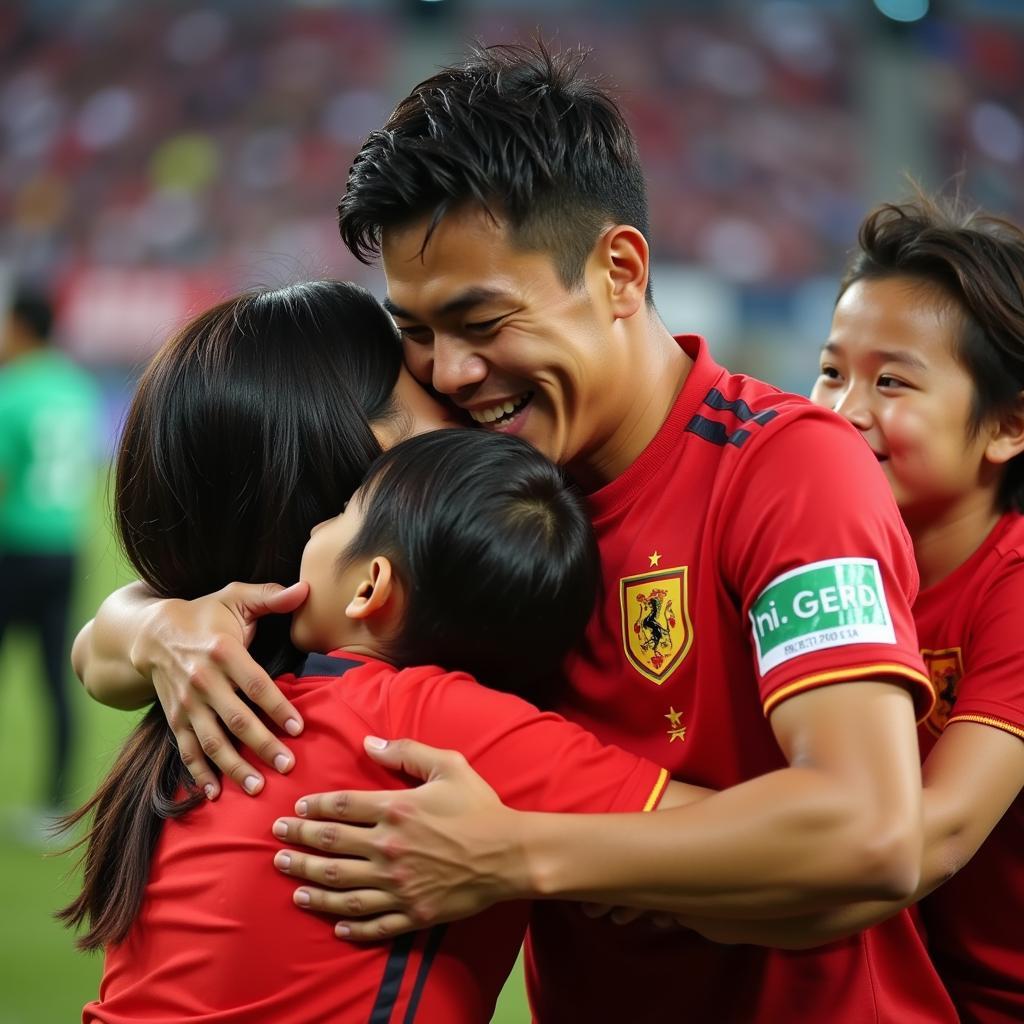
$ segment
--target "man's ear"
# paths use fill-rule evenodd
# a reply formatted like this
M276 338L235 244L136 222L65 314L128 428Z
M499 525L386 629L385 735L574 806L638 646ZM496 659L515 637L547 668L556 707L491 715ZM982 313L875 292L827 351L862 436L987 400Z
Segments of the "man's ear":
M345 610L346 616L353 619L366 619L380 612L392 597L395 585L395 581L390 560L384 556L375 556L370 564L367 576L358 585L356 591Z
M647 241L639 230L629 225L616 225L605 230L599 238L592 255L596 258L608 284L608 296L613 315L618 319L626 319L645 307L650 258Z
M1024 451L1024 392L1021 392L1014 410L1004 416L994 425L990 439L985 450L985 456L988 461L996 465L1003 465Z

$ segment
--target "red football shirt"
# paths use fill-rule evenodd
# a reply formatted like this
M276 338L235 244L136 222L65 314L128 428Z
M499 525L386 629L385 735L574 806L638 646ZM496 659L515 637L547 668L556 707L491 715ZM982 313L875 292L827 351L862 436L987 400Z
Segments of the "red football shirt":
M910 689L922 717L930 712L934 696L921 662L909 606L918 585L912 548L884 476L857 431L833 414L749 378L730 374L712 361L701 338L680 339L695 363L663 427L626 473L590 497L605 581L582 651L567 662L571 694L561 711L599 736L667 766L676 778L721 789L786 766L766 716L778 703L809 688L863 679L892 681ZM569 903L537 903L531 923L528 974L536 1018L544 1024L584 1021L779 1024L793 1020L850 1024L955 1020L952 1009L907 912L865 933L818 949L796 952L711 944L693 932L589 920Z
M938 696L937 706L920 731L922 756L926 757L944 728L958 721L977 722L1024 739L1024 632L1020 624L1024 604L1024 515L1005 514L981 547L958 570L920 595L914 609L922 651ZM965 1022L996 1024L1024 1021L1024 795L1019 795L968 865L920 904L933 958Z
M310 656L302 677L284 676L280 688L302 713L307 728L294 743L298 763L288 776L268 775L263 793L256 800L229 786L216 803L200 805L181 819L166 822L153 861L142 910L125 942L108 950L98 1001L85 1007L83 1021L122 1024L136 1021L289 1024L347 1021L464 1023L489 1021L500 988L514 963L528 920L528 903L507 903L474 918L370 946L345 943L334 938L330 919L297 910L290 898L297 882L279 873L271 862L280 845L270 832L275 817L292 814L294 803L301 795L326 789L395 789L403 783L364 756L363 736L411 736L431 745L461 750L507 804L517 808L575 812L635 811L655 806L667 781L667 772L633 754L603 745L582 729L510 695L486 689L466 675L433 668L396 669L376 661L338 651L337 657Z

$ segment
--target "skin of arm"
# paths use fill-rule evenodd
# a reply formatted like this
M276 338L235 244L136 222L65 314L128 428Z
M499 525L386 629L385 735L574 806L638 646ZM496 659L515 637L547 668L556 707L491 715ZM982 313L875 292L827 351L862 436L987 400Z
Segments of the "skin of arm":
M918 889L921 861L921 774L911 697L901 687L881 682L855 682L808 691L787 699L772 712L771 725L790 765L671 811L645 815L562 815L516 812L504 807L478 777L455 757L435 759L420 746L386 759L429 781L416 790L387 794L332 794L299 802L307 816L373 824L372 828L290 818L275 822L275 833L288 841L361 859L342 861L289 850L282 870L321 886L378 893L358 906L379 916L371 922L343 920L338 933L356 939L376 939L426 924L472 914L501 899L564 898L664 910L699 917L746 919L791 916L867 899L902 900ZM304 885L309 908L342 915L351 904L343 894Z
M105 705L124 710L136 709L152 701L156 695L152 679L136 669L132 656L135 640L142 632L154 609L161 602L141 583L135 582L115 591L104 600L94 619L86 623L79 632L72 646L71 659L73 668L91 698Z
M961 721L951 723L928 757L923 770L924 852L921 879L913 895L903 900L859 903L824 913L777 920L745 921L718 921L682 915L676 923L691 927L717 942L744 942L794 949L807 948L844 937L871 926L929 894L958 872L974 855L1024 787L1024 742L1011 734L984 724Z
M247 650L259 618L266 614L291 612L304 601L309 588L303 583L284 588L276 584L231 584L214 594L190 601L156 598L144 584L136 582L113 592L101 605L94 619L79 632L72 649L72 665L91 697L109 706L132 710L156 698L161 703L185 763L198 786L212 799L220 792L220 782L213 765L253 796L263 788L263 776L240 755L231 735L280 772L290 771L295 757L239 695L239 691L289 735L297 735L302 729L301 717Z

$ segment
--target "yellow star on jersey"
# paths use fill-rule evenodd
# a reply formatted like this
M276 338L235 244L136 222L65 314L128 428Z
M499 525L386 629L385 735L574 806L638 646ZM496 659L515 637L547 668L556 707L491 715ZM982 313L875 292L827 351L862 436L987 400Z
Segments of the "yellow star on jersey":
M668 733L670 743L677 739L681 742L685 742L686 726L681 726L677 729L670 730Z
M660 567L660 560L662 556L659 552L655 551L652 555L648 556L649 557L650 567Z
M663 716L669 721L674 730L679 727L680 721L682 716L682 712L676 711L671 705L670 708L669 713Z

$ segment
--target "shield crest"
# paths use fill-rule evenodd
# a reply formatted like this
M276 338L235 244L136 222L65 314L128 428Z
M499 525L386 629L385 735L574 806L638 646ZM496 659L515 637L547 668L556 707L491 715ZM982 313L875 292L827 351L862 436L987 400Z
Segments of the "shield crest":
M693 632L688 609L688 566L682 566L620 579L620 604L624 651L631 664L643 676L659 686L670 676L686 656L692 644Z
M956 699L958 685L963 673L961 650L959 647L937 650L922 650L922 656L928 669L931 682L936 695L936 703L927 721L927 725L930 731L937 735L941 734L952 712Z

